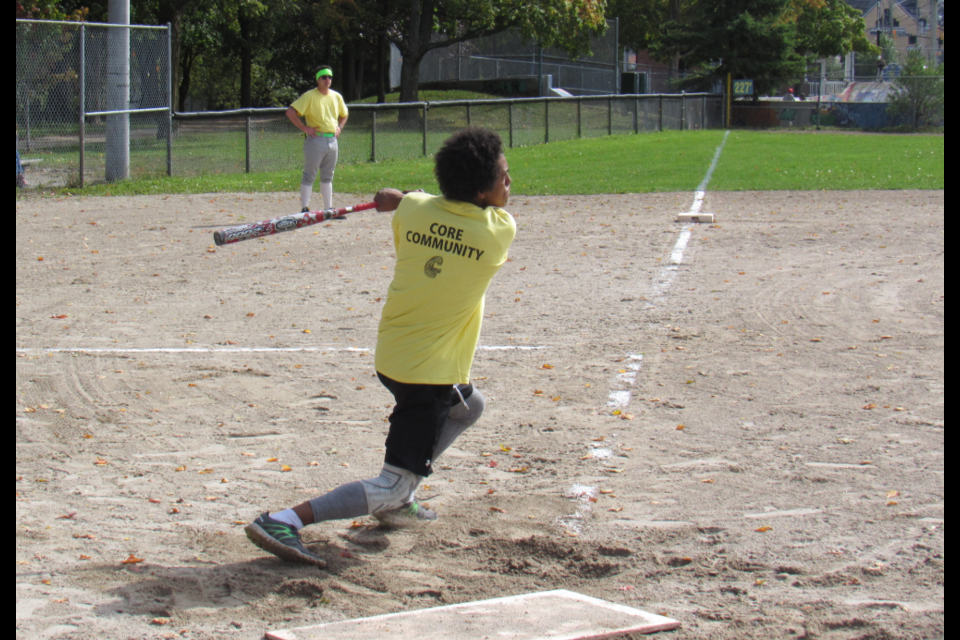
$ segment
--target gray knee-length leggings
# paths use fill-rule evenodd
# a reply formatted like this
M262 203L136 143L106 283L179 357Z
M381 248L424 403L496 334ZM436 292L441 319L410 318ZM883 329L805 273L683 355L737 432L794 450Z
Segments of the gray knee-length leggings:
M304 166L301 184L312 187L319 169L321 183L332 183L335 169L338 158L338 147L337 138L319 136L313 137L306 137L304 144Z

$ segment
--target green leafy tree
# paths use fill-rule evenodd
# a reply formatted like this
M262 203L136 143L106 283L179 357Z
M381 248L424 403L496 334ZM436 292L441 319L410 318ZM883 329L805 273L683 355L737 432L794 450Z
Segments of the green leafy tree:
M646 51L659 41L664 25L668 22L688 24L697 0L609 0L607 14L611 18L615 17L619 19L619 39L621 46L637 51ZM678 54L669 59L674 78L676 78L681 60Z
M944 87L944 64L930 65L921 51L910 51L900 75L894 82L887 111L889 115L900 116L905 118L913 132L923 126L942 126L945 102Z
M471 39L492 35L517 27L525 40L537 42L544 47L558 47L575 56L589 53L589 37L605 32L605 0L387 0L379 3L380 27L388 40L397 46L402 56L400 102L417 101L420 63L428 51Z
M879 49L868 40L865 34L865 24L860 12L843 0L795 0L786 10L786 19L794 21L796 32L796 52L816 59L843 55L851 51L863 54L879 55Z
M65 7L55 0L16 0L16 19L75 21L84 21L89 11L86 7Z
M655 57L666 61L677 55L688 69L699 70L679 83L680 88L706 89L729 74L734 78L752 78L758 93L769 92L785 81L803 75L806 60L796 51L796 25L785 16L790 0L735 0L727 2L711 2L700 0L693 9L688 22L670 21L664 25L662 33L649 49Z
M802 75L801 57L809 61L841 55L851 51L876 55L880 51L866 39L864 22L858 11L842 0L739 0L721 3L704 0L611 0L609 15L620 18L622 44L638 51L648 49L660 60L669 61L675 71L681 64L699 71L679 86L706 88L729 73L737 77L753 77L762 91L774 88L780 82Z

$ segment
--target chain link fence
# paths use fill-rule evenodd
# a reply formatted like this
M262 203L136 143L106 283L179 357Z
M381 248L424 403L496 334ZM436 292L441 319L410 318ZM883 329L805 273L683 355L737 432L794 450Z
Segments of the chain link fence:
M875 77L856 78L851 82L830 80L797 82L795 92L786 95L761 97L755 101L748 99L736 99L731 106L730 125L734 127L757 128L798 128L827 127L875 131L882 130L893 131L943 128L945 119L944 76L915 76L897 75L879 80Z
M456 81L496 80L514 80L528 84L535 94L542 95L537 84L540 78L549 76L552 87L558 87L574 95L605 95L619 93L619 74L617 36L617 21L608 21L606 34L590 39L591 55L573 60L561 49L539 47L536 43L524 42L519 31L515 29L432 50L425 55L420 65L420 84Z
M449 135L466 126L482 126L497 131L509 148L600 136L669 130L697 130L723 127L723 97L710 94L639 95L538 98L394 104L351 104L349 124L339 139L339 162L344 164L420 158L432 155ZM301 171L303 137L290 123L283 108L175 114L172 175L189 176L215 173Z
M118 178L163 175L168 171L170 82L169 35L167 27L127 26L68 22L16 20L16 150L24 163L30 187L80 185L107 179L112 169Z

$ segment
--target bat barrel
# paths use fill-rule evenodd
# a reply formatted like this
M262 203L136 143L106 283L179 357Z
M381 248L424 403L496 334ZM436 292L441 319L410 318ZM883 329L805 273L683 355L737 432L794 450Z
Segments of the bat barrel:
M303 212L299 214L277 218L256 223L225 228L213 232L214 241L217 246L293 230L328 220L334 217L339 217L351 212L371 209L377 206L374 202L354 206L321 211Z

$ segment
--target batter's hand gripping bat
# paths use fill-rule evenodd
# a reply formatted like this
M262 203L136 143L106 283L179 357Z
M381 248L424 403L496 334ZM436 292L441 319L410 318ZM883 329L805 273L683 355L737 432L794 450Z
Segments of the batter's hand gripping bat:
M341 217L349 213L371 209L378 205L375 201L354 206L318 211L305 212L293 215L285 216L254 223L224 228L214 232L214 241L217 246L223 245L297 229L329 220L333 218Z

